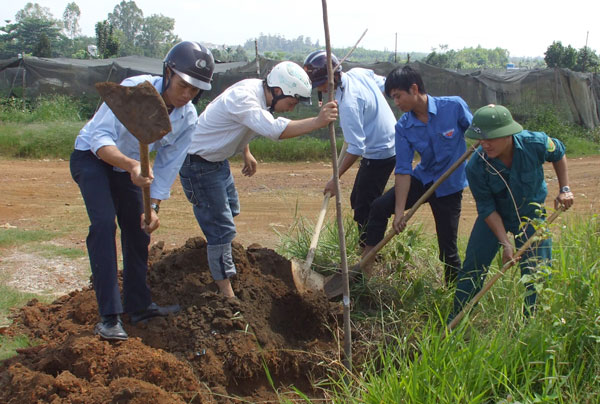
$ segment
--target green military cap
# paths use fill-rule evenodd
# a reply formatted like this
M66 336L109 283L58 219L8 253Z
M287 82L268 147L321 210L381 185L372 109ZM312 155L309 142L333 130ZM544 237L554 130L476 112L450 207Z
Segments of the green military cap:
M509 136L520 132L524 129L521 125L514 121L510 112L505 106L490 104L478 109L473 116L472 124L465 133L466 137L479 140L492 139Z

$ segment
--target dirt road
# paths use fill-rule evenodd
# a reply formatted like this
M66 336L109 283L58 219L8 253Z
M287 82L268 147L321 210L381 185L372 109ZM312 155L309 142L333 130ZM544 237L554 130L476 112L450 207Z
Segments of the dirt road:
M297 216L304 216L314 223L322 203L322 188L332 172L330 165L322 162L307 162L303 163L260 163L256 175L250 178L241 176L241 164L232 163L232 167L241 203L241 214L235 219L238 230L237 241L244 245L258 243L266 247L275 248L279 238L276 232L286 232ZM0 159L0 196L0 225L9 225L24 229L43 229L60 232L65 245L84 247L88 221L82 198L76 185L71 179L67 161L49 161ZM194 218L191 207L182 192L180 184L176 181L172 189L172 197L161 205L161 227L153 235L153 240L164 240L167 247L179 246L190 237L202 234ZM598 212L600 193L600 156L569 159L569 173L576 200L573 211L582 213ZM475 206L468 189L464 198L460 234L468 235L475 216ZM352 169L342 177L343 207L349 214L349 196L356 169ZM545 165L550 199L555 197L557 186L556 178L550 164ZM432 229L430 210L425 206L415 216L413 222L423 222L426 229ZM336 204L330 202L330 215Z

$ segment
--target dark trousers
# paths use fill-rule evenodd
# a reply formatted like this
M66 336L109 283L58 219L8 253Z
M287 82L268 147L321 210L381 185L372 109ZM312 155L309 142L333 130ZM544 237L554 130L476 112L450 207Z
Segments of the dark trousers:
M490 265L500 248L500 245L497 238L482 217L478 217L474 225L468 242L464 264L458 274L458 278L454 301L453 311L447 321L451 321L463 308L482 288ZM550 265L552 256L552 239L543 239L525 251L519 260L519 264L522 276L533 273L538 265ZM534 226L528 225L524 230L517 225L511 226L505 223L506 230L518 235L514 238L517 251L535 232ZM524 282L526 289L523 308L524 314L529 315L534 311L537 296L534 282Z
M435 220L439 251L439 259L444 263L445 271L444 270L446 285L453 283L461 266L461 261L458 253L457 240L457 234L461 210L462 190L444 197L438 197L434 194L428 198L427 202L430 206ZM367 229L367 245L374 246L384 238L388 220L395 212L395 189L391 188L383 195L375 200L371 206L371 212ZM419 180L411 176L411 182L405 208L410 209L415 203L427 190L431 185L424 186Z
M366 228L369 217L372 202L383 194L388 180L395 166L395 156L385 159L361 159L360 166L355 179L354 184L350 198L351 206L354 211L354 219L357 223L359 231L359 245L364 247L366 240Z
M146 282L148 251L150 236L141 229L140 218L143 211L141 189L131 182L129 173L115 172L112 166L99 159L91 152L75 150L71 155L70 166L72 176L79 187L85 203L90 222L89 232L86 240L93 278L93 285L96 295L100 316L123 313L123 306L126 312L133 312L145 309L151 302L150 291ZM121 230L121 241L123 257L123 305L120 297L117 273L117 255L115 238L116 230L115 216Z

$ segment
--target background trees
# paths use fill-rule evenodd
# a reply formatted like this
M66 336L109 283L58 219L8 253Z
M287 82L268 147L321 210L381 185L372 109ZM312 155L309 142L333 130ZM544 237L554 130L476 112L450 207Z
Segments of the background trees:
M174 32L176 22L173 18L160 14L145 16L134 0L121 0L107 16L95 24L95 37L81 36L80 20L82 11L75 1L71 0L66 6L61 19L55 18L48 9L37 3L29 2L15 14L15 21L6 21L6 26L0 26L0 59L12 58L19 54L50 57L103 58L132 55L141 55L161 59L173 45L181 40ZM544 58L510 57L508 50L502 48L486 49L480 46L453 50L443 43L428 53L395 53L390 51L369 50L358 46L349 60L360 63L389 62L403 63L420 60L437 67L455 69L505 68L510 61L517 67L531 68L546 67L562 67L581 72L599 72L600 60L595 51L586 46L578 50L570 45L564 47L560 41L555 41L547 48ZM309 52L323 48L318 40L314 42L310 37L301 35L293 39L287 39L283 36L261 33L257 38L259 54L277 60L292 60L301 63ZM222 62L245 61L255 59L255 38L247 40L243 45L208 45L216 59ZM333 52L340 58L346 55L350 48L334 48ZM91 45L97 47L97 52L90 53L87 48Z
M557 67L568 68L575 71L584 72L598 72L600 61L599 56L587 46L577 50L570 45L564 47L560 41L554 41L546 50L544 60L549 68Z
M425 63L439 67L453 69L495 68L504 68L509 61L509 51L498 47L494 49L485 49L478 45L476 48L466 48L456 51L452 49L448 50L448 45L442 44L439 48L435 48L425 57Z

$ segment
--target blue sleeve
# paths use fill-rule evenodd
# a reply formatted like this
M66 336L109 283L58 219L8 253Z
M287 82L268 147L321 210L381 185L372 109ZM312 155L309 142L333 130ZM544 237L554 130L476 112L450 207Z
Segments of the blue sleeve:
M194 130L196 118L195 112L189 110L186 114L186 124L182 129L179 134L171 144L161 143L158 149L153 166L154 180L151 186L151 198L162 200L167 200L170 196L170 189L177 176L185 158L189 147L191 143L192 134ZM157 142L160 142L164 139L162 139Z
M544 160L550 162L555 162L561 160L565 153L565 147L563 143L559 140L555 138L548 137L547 138L544 156Z
M412 163L414 156L414 149L408 141L406 137L403 133L404 129L401 124L400 120L395 127L396 132L395 137L396 163L395 174L412 174L413 170L412 167Z
M471 124L473 116L468 106L464 100L460 97L456 97L458 102L459 108L458 124L463 130L464 133Z
M375 74L373 75L374 79L381 92L385 95L385 85L386 77Z

